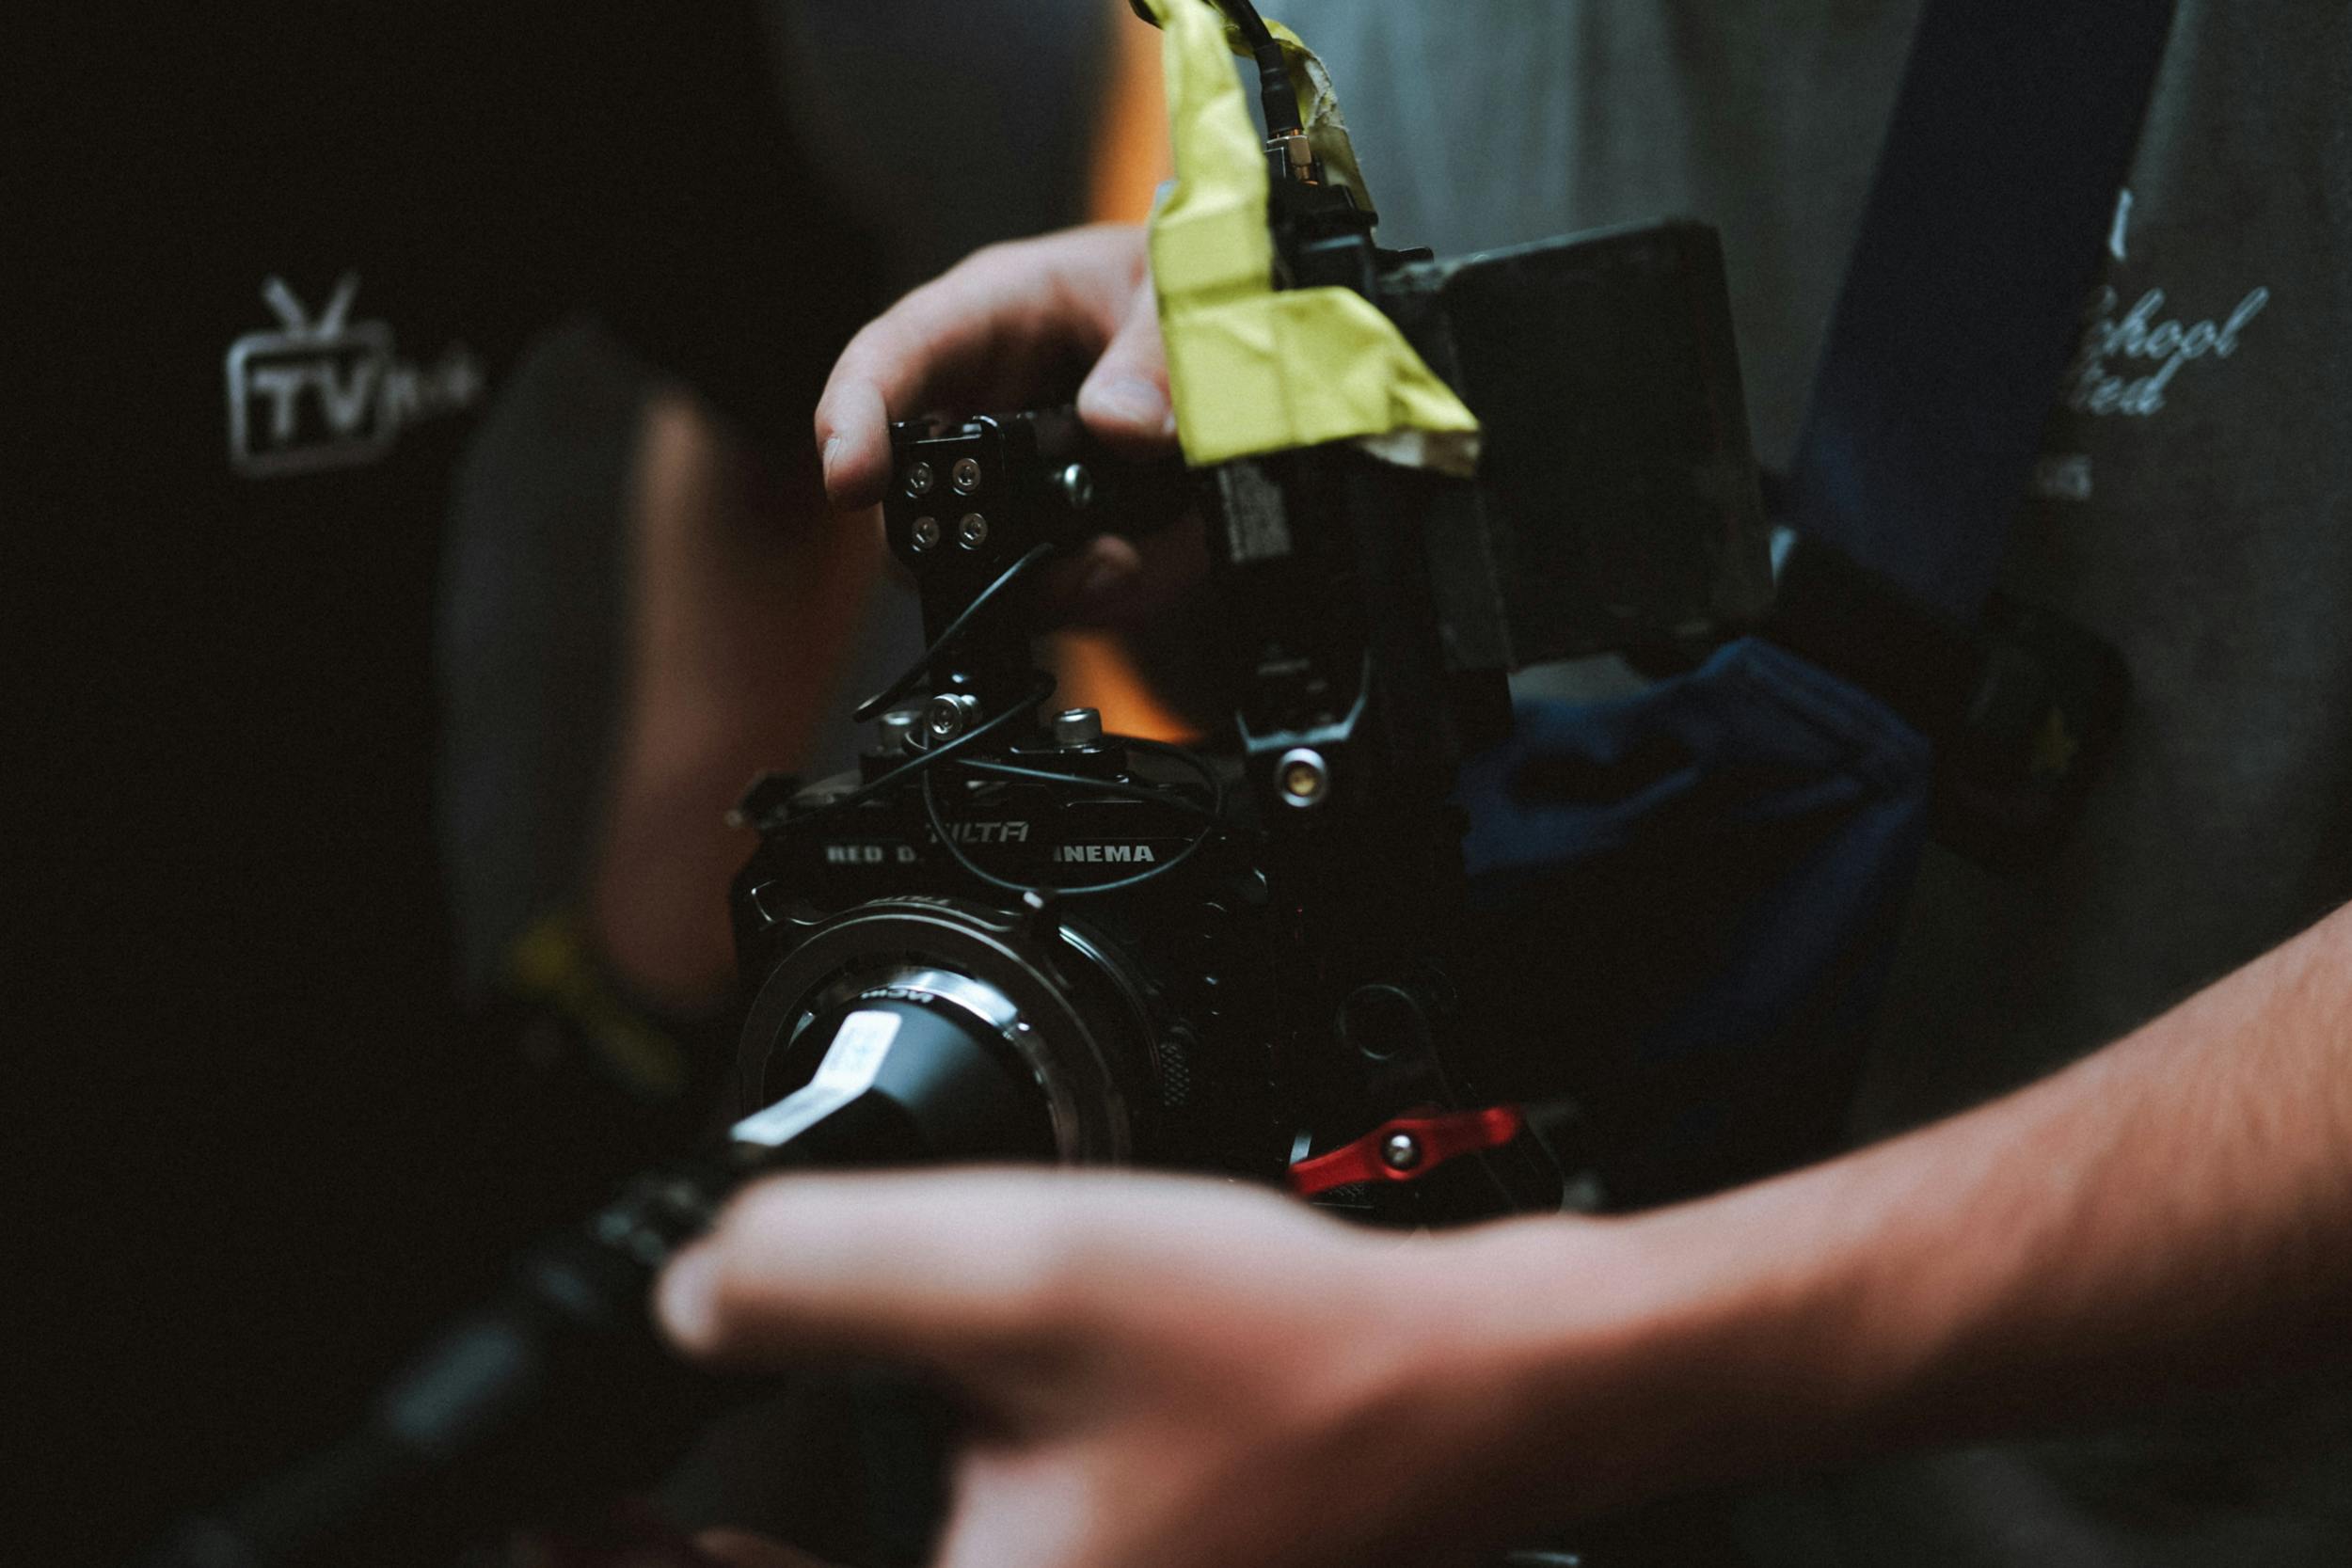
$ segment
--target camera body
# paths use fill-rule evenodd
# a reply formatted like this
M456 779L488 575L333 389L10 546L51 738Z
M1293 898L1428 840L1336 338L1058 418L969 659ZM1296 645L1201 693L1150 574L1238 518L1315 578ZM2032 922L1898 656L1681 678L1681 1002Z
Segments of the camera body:
M751 1004L737 1062L739 1111L775 1101L818 1075L842 1018L884 1004L953 1022L1036 1092L1020 1150L1072 1163L1136 1161L1265 1178L1415 1118L1475 1114L1484 1008L1459 990L1468 897L1453 785L1463 757L1509 733L1508 672L1532 662L1720 638L1760 611L1770 594L1763 523L1714 235L1686 222L1577 238L1449 261L1379 248L1342 190L1277 185L1273 217L1284 283L1355 287L1380 307L1481 420L1485 453L1474 480L1399 467L1348 443L1269 452L1197 470L1112 460L1063 408L896 426L885 536L918 585L930 649L909 677L861 711L881 715L880 736L855 773L812 784L763 778L740 809L762 841L736 884L733 917ZM1021 590L1035 568L1095 533L1162 529L1198 513L1212 569L1198 614L1219 720L1202 752L1110 734L1085 709L1045 719ZM1386 1132L1386 1157L1324 1197L1415 1223L1558 1203L1581 1174L1559 1136L1470 1138L1455 1161L1427 1156L1454 1133Z

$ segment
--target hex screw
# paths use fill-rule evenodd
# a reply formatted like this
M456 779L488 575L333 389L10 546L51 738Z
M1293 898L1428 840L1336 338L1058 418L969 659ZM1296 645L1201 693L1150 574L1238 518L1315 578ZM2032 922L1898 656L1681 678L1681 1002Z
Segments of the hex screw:
M979 488L983 472L976 459L965 457L956 461L951 469L951 484L959 495L971 495Z
M924 727L936 741L951 740L965 732L977 713L977 702L968 695L951 693L935 696L925 709Z
M935 484L935 472L928 462L917 461L908 471L905 482L908 492L917 497L929 494Z
M930 550L940 544L944 535L943 528L937 518L927 515L916 518L912 526L911 536L913 547L918 552Z
M981 514L972 513L964 515L959 522L957 533L958 542L964 549L977 550L984 545L989 535L989 524Z

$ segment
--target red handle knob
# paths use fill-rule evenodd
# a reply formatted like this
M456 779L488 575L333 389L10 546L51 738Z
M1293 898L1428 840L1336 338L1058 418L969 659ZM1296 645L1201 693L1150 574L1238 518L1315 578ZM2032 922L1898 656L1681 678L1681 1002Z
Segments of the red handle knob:
M1295 1164L1289 1170L1290 1188L1299 1196L1310 1196L1350 1183L1372 1180L1407 1181L1460 1155L1503 1147L1523 1130L1524 1118L1518 1107L1506 1105L1469 1112L1429 1114L1399 1117L1338 1148Z

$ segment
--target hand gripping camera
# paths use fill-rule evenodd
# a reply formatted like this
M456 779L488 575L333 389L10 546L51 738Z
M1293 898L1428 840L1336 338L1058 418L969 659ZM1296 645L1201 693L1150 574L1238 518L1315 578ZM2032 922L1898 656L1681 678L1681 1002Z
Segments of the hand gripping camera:
M1001 1153L1082 1164L1133 1160L1270 1180L1388 1219L1430 1223L1560 1202L1580 1179L1575 1152L1528 1107L1482 1103L1477 1043L1504 1028L1467 963L1462 817L1449 799L1464 756L1509 733L1508 672L1535 662L1714 641L1759 614L1771 594L1764 527L1714 234L1675 222L1448 261L1378 246L1354 181L1326 178L1279 44L1246 4L1227 7L1261 70L1273 285L1366 300L1475 418L1483 445L1474 478L1398 465L1379 443L1261 437L1195 469L1122 465L1092 446L1068 408L911 421L894 427L886 538L918 585L928 648L858 715L881 725L856 773L810 785L763 778L740 807L762 841L733 890L739 958L753 996L737 1062L738 1109L751 1121L879 1071L900 1129L930 1117L961 1144L913 1135L899 1151L930 1158ZM1106 733L1091 710L1049 714L1022 591L1039 567L1095 533L1152 531L1190 511L1200 515L1212 571L1195 617L1214 716L1200 750ZM969 1097L952 1116L914 1107L951 1079Z
M753 997L736 1069L745 1115L820 1079L845 1023L880 1014L902 1041L954 1039L1009 1118L977 1151L1084 1163L1136 1161L1274 1180L1388 1219L1429 1223L1559 1202L1579 1177L1572 1152L1518 1108L1481 1104L1475 1065L1482 1000L1462 986L1462 819L1448 799L1462 756L1508 732L1507 672L1526 663L1716 636L1758 610L1768 591L1761 520L1713 235L1686 223L1585 237L1452 261L1381 249L1344 189L1278 181L1275 225L1289 278L1347 284L1375 303L1478 414L1487 444L1475 480L1399 467L1343 442L1198 468L1122 465L1091 445L1068 408L897 425L884 519L890 548L917 582L929 647L902 677L859 710L880 727L856 773L808 785L763 778L740 808L763 841L735 886L735 931ZM1199 615L1220 721L1200 751L1105 733L1091 709L1049 713L1022 589L1042 564L1093 534L1164 528L1198 511L1213 564Z

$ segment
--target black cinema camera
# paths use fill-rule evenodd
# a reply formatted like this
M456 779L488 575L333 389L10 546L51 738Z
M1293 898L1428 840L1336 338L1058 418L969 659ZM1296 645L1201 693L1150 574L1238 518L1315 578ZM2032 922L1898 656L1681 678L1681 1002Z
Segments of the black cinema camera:
M1475 1060L1456 1043L1487 1032L1452 946L1465 929L1460 814L1448 800L1463 755L1508 733L1507 672L1533 662L1717 637L1761 610L1770 581L1716 241L1704 227L1675 222L1442 262L1374 245L1371 220L1339 187L1277 182L1274 220L1286 281L1356 287L1386 312L1482 420L1486 451L1475 481L1397 467L1345 444L1283 451L1196 471L1120 464L1093 448L1068 409L899 424L884 515L889 547L917 581L929 647L903 677L859 710L881 726L857 772L811 785L763 778L742 804L763 841L736 885L734 916L743 974L756 986L737 1064L745 1114L817 1078L843 1022L878 1010L997 1063L991 1096L1011 1120L987 1152L1212 1168L1271 1180L1308 1160L1299 1187L1393 1217L1430 1222L1558 1202L1575 1163L1554 1139L1508 1137L1518 1119L1479 1121ZM1091 709L1046 714L1022 590L1047 560L1096 533L1166 528L1189 507L1203 515L1212 571L1196 625L1223 721L1199 751L1104 733Z

